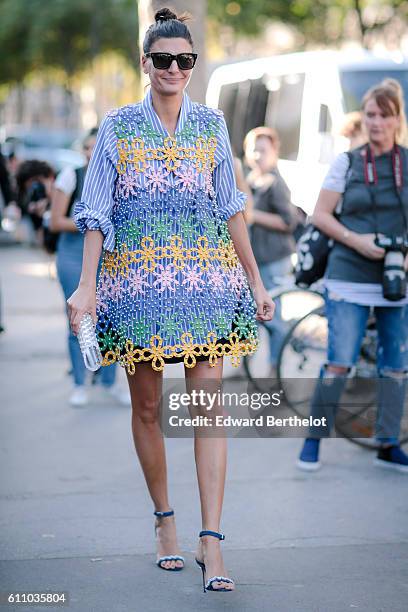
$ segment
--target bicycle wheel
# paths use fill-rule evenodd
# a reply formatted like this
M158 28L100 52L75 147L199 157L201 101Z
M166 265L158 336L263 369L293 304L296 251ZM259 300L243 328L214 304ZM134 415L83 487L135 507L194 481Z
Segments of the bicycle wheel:
M310 410L310 401L314 388L316 379L318 378L321 366L327 355L327 338L328 334L327 321L324 311L324 305L321 305L299 319L291 328L287 334L281 348L278 359L277 374L280 387L285 393L285 399L289 407L299 416L303 418L309 416Z
M310 413L310 402L321 367L326 359L327 351L328 326L323 306L307 314L294 324L286 336L278 358L278 377L280 388L285 392L285 399L289 407L300 417L308 417ZM355 375L348 380L342 399L342 407L338 412L336 420L336 431L354 443L369 449L378 448L374 435L376 408L376 390L373 384L377 376L376 359L377 336L374 319L370 319L362 345ZM402 420L400 444L408 442L408 414Z
M281 317L288 330L291 329L292 324L307 313L319 306L323 305L324 300L320 291L311 289L306 290L300 288L293 284L281 286L273 289L268 292L274 300L280 299ZM262 322L258 322L259 340L259 349L252 355L248 355L243 358L243 365L247 376L257 390L264 391L271 387L277 386L277 378L270 379L270 338L273 333L272 329Z

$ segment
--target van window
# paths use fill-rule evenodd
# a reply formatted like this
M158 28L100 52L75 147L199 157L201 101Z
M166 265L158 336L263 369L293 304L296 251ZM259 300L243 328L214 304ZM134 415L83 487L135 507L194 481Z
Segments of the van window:
M265 74L262 78L227 84L221 87L219 102L219 107L224 113L234 151L240 157L243 153L243 141L247 132L255 127L266 125L278 130L281 141L281 158L295 160L298 154L300 131L300 125L304 83L304 74L294 74L278 76L277 77Z
M236 83L227 84L221 87L219 102L218 106L224 113L229 132L234 153L241 157L243 153L243 141L247 132L253 128L264 124L268 92L262 79L250 79Z
M403 89L405 101L408 101L408 71L402 68L399 70L366 70L362 71L344 69L340 71L340 79L343 92L344 106L345 112L354 111L360 109L361 100L368 89L375 85L380 83L384 78L393 78L398 80Z
M296 160L298 155L302 106L304 86L304 74L298 73L276 77L269 77L267 84L269 92L265 121L265 125L276 128L279 134L281 142L280 157L289 160Z

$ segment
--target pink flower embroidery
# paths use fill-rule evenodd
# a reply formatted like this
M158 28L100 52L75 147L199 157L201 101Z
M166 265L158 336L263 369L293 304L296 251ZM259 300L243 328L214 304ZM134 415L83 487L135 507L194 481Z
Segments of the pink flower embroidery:
M166 191L171 184L167 179L169 175L169 171L165 168L158 168L157 170L152 167L148 167L145 172L145 178L147 187L152 194L158 189L162 193Z
M159 272L155 272L157 279L153 282L153 286L161 285L161 288L158 289L158 291L163 292L168 287L171 291L175 291L175 287L172 285L179 285L179 281L175 277L177 273L177 269L176 271L173 264L168 264L166 267L161 264L157 264L156 268L160 270Z
M146 281L147 275L143 270L139 268L139 269L135 271L128 281L128 289L133 298L137 293L145 294L144 286L149 286L149 283Z
M106 301L104 299L105 296L101 295L102 294L97 293L96 298L96 307L97 311L102 312L106 312L108 309L108 305Z
M239 292L243 284L243 276L241 271L238 267L237 269L233 270L230 271L228 275L228 286L234 290L238 292Z
M112 282L111 291L110 291L112 298L119 298L123 290L123 286L119 277Z
M220 269L218 268L214 268L214 267L209 270L208 274L208 278L209 282L213 287L215 289L219 291L220 290L224 289L224 277Z
M121 175L118 182L118 189L124 197L128 198L130 194L131 195L136 195L136 189L141 187L139 179L135 172L130 173L125 173Z
M185 278L182 285L190 284L187 288L188 291L193 291L193 288L201 292L202 288L199 284L204 282L201 276L201 272L198 265L194 265L193 267L183 270L183 275L184 273Z
M187 189L191 194L199 187L198 176L193 166L186 166L180 169L182 170L175 171L175 175L179 178L175 182L175 186L180 186L180 190L184 193Z

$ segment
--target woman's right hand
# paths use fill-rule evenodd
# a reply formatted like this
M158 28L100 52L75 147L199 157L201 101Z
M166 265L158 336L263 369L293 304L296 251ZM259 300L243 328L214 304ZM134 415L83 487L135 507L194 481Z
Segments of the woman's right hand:
M359 234L355 233L353 236L353 243L352 245L355 250L368 259L379 260L383 259L386 251L382 248L377 246L374 241L376 236L375 234Z
M78 334L81 320L85 313L90 313L95 324L97 323L96 308L96 288L79 285L75 292L70 297L67 301L69 321L72 331L75 336Z

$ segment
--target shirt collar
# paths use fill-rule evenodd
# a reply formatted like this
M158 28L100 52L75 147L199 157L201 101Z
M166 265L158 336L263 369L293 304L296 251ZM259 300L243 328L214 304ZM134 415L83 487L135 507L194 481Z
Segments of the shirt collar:
M153 106L151 91L150 88L142 102L142 110L150 121L155 129L163 133L167 136L169 135L159 118ZM178 134L183 128L188 115L193 108L193 104L190 98L186 92L184 92L179 116L175 133Z

